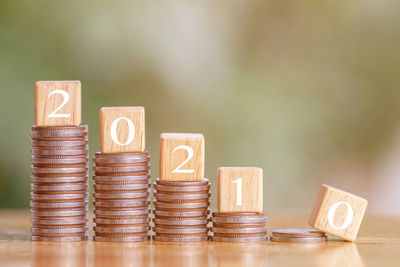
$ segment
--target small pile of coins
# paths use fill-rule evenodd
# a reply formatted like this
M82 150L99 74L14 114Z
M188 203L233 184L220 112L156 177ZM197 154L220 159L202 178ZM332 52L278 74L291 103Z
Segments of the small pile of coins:
M88 174L88 130L87 126L51 126L41 127L33 126L31 130L32 159L31 172L31 200L30 204L31 208L32 238L33 241L76 241L87 240L88 236Z
M240 212L224 213L214 212L212 215L212 221L213 225L212 229L213 235L211 238L212 241L223 242L251 242L266 241L268 237L267 236L267 230L266 224L267 220L265 214L261 213L245 212Z
M211 195L209 179L204 179L201 181L165 181L157 179L154 184L154 195L156 199L154 203L154 226L153 231L156 233L152 240L159 241L182 242L191 242L204 241L208 240L208 235L209 229L207 225L209 221L209 200Z
M325 242L327 241L327 237L325 233L317 230L309 229L282 229L278 230L274 230L272 233L271 238L270 236L271 241L279 242L302 243Z
M149 223L150 211L149 207L150 179L150 158L147 152L105 153L97 152L94 157L94 166L95 176L93 177L94 183L94 205L95 241L106 241L127 242L144 241L149 239L148 232L150 228Z

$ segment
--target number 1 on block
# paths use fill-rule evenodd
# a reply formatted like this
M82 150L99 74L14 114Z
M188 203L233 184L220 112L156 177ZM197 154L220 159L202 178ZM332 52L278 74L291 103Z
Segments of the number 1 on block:
M218 212L262 212L263 208L263 172L261 168L245 167L222 167L218 169Z
M162 133L160 137L160 180L181 181L201 181L204 177L204 161L205 147L204 136L200 134L172 133Z
M79 126L81 122L81 83L78 81L40 81L35 83L35 126Z
M100 111L100 130L101 152L106 153L133 152L143 152L145 149L145 130L144 107L103 107Z

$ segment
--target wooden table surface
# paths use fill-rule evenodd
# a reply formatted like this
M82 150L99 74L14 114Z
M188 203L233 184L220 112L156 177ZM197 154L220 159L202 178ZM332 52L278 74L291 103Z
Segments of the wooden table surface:
M346 242L331 238L327 243L311 244L294 244L269 242L241 244L237 243L228 243L206 242L195 244L184 244L151 242L139 243L106 243L89 241L85 242L58 243L38 242L29 241L30 235L29 211L0 211L0 266L109 266L113 267L124 266L183 266L187 267L196 266L249 266L253 267L262 266L361 266L400 266L400 219L382 218L365 218L362 225L358 239L355 243ZM306 227L307 216L277 216L269 218L268 229Z

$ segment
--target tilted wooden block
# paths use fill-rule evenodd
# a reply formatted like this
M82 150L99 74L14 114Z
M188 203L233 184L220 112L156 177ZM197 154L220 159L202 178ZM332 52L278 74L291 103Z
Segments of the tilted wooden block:
M263 212L263 171L261 168L249 167L220 167L218 170L218 212Z
M145 122L144 107L104 107L100 109L100 134L101 152L106 153L131 152L143 152L145 149Z
M80 81L39 81L35 83L35 126L79 126L81 123L81 85Z
M204 177L205 145L204 136L201 134L179 133L162 133L160 137L160 180L181 181L201 181Z
M309 220L309 224L314 228L327 233L344 239L348 241L353 241L355 240L367 207L368 201L360 197L333 187L326 185L321 185L312 213Z

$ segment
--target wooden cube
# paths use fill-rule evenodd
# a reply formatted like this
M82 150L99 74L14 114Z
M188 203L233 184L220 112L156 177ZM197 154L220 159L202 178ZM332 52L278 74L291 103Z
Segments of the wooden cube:
M104 107L100 109L100 133L101 153L142 152L145 150L145 122L144 107Z
M312 213L309 220L309 224L314 228L327 233L344 239L348 241L353 241L355 240L368 204L367 200L355 195L327 185L321 185Z
M79 126L81 123L81 85L80 81L39 81L35 83L35 126Z
M263 212L263 171L261 168L249 167L220 167L218 170L218 212Z
M204 137L202 134L182 133L162 133L160 137L160 180L179 181L200 181L204 178L205 144Z

